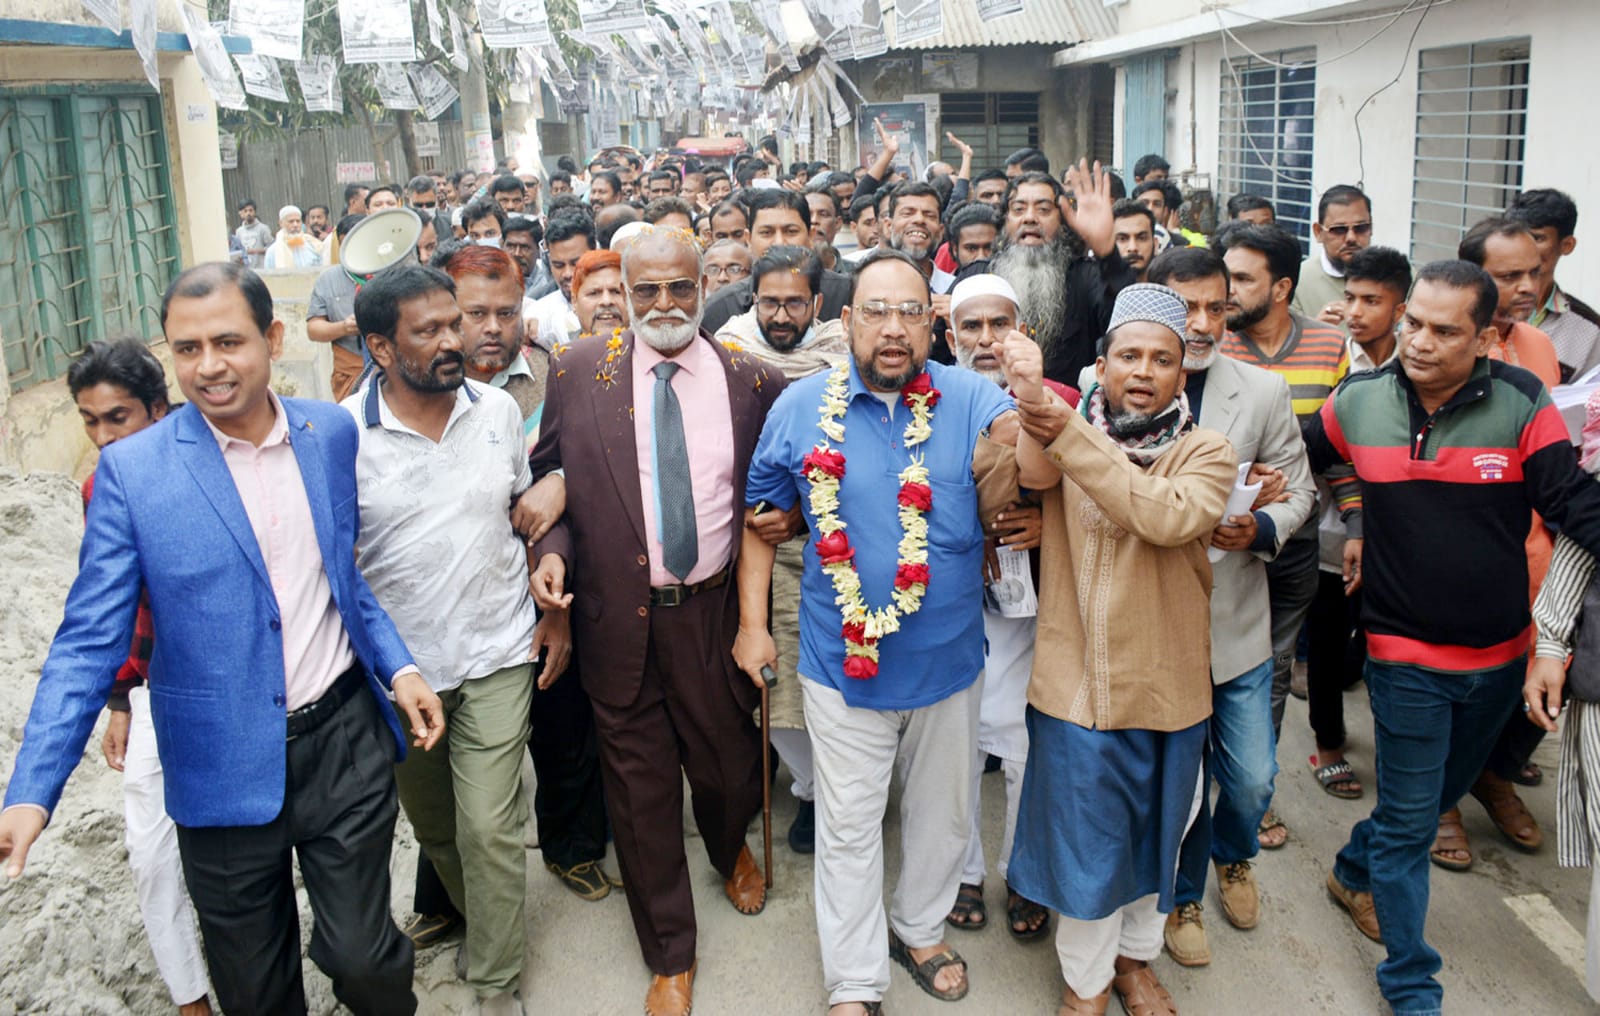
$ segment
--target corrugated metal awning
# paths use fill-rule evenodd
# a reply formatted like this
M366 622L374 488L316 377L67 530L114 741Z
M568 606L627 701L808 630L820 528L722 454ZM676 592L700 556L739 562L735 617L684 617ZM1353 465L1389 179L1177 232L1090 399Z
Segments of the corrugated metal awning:
M1114 36L1117 30L1113 14L1104 7L1102 0L1027 0L1027 7L1021 12L985 21L979 15L975 0L943 0L943 32L936 37L915 41L900 47L896 41L897 18L888 14L889 3L885 2L885 27L890 50L923 50L1021 45L1069 45Z

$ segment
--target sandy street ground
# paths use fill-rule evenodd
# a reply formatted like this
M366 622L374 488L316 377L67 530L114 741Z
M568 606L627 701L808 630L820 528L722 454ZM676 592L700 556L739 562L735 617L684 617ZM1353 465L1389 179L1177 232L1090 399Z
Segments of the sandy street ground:
M1338 801L1320 791L1305 764L1311 745L1304 704L1291 699L1280 756L1278 809L1293 830L1288 846L1259 859L1264 918L1254 932L1236 932L1221 919L1212 888L1205 909L1215 961L1205 970L1182 970L1163 957L1157 969L1185 1014L1364 1014L1384 1011L1372 975L1383 950L1364 939L1326 898L1322 880L1349 826L1367 812L1373 799L1371 734L1364 693L1346 695L1354 765L1369 789L1362 801ZM171 1011L143 934L122 844L121 777L104 766L98 747L101 725L23 879L0 887L0 1013L151 1014ZM1523 794L1549 839L1539 855L1521 855L1498 836L1475 801L1463 806L1478 862L1466 875L1433 871L1429 938L1443 952L1447 1010L1458 1014L1596 1012L1581 982L1588 872L1556 868L1553 837L1556 742L1551 738L1535 756L1547 772L1546 785ZM783 778L775 795L777 884L764 914L750 919L732 911L694 836L688 845L701 920L696 1014L818 1014L825 1010L812 908L812 862L789 852L782 839L794 809ZM75 486L63 476L0 474L0 741L0 776L9 773L42 659L75 570L82 515ZM647 983L622 894L586 904L563 889L529 851L528 961L522 989L529 1013L567 1016L639 1013ZM1004 885L991 873L987 893L992 929L950 933L949 940L970 962L973 988L966 1001L952 1006L924 996L898 967L885 1006L894 1014L1050 1014L1060 999L1060 980L1050 944L1016 944L1004 931ZM423 1013L471 1013L471 993L454 979L454 942L418 955L417 984ZM407 916L416 851L402 817L393 864L395 916ZM985 839L992 857L1000 838L1001 776L984 778ZM314 1013L336 1012L327 981L307 963L307 980ZM890 882L895 878L897 821L887 823ZM750 837L759 857L758 823Z

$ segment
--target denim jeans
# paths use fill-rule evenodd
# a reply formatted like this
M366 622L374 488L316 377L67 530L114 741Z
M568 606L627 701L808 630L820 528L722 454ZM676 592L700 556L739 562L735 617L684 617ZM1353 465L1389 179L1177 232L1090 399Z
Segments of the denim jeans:
M1521 658L1497 669L1471 673L1445 673L1369 660L1366 670L1376 741L1377 802L1370 817L1356 824L1335 865L1334 874L1350 890L1371 892L1388 956L1377 968L1377 981L1386 1000L1397 1014L1433 1014L1441 1011L1443 991L1435 976L1442 966L1439 954L1423 940L1429 896L1429 853L1440 813L1454 807L1475 781L1505 721L1519 700L1527 663Z
M1176 899L1180 905L1202 899L1210 862L1228 864L1250 859L1260 851L1256 830L1272 799L1277 765L1270 701L1274 664L1272 659L1213 689L1213 708L1206 764L1207 778L1217 780L1218 794L1214 810L1209 803L1209 794L1203 795L1200 812L1185 838L1180 854Z

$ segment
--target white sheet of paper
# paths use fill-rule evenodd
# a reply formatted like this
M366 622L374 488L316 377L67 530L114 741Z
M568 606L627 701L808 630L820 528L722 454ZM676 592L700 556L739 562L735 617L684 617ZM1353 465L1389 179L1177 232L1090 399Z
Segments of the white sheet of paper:
M1231 516L1249 513L1262 483L1249 484L1245 482L1253 463L1242 463L1238 468L1235 486L1229 496L1223 516L1224 521ZM1220 563L1228 552L1211 546L1207 552L1209 560L1214 564Z
M1034 585L1029 552L1008 547L998 547L997 552L1000 577L988 584L985 591L988 604L992 611L1008 618L1034 617L1038 612L1038 600Z

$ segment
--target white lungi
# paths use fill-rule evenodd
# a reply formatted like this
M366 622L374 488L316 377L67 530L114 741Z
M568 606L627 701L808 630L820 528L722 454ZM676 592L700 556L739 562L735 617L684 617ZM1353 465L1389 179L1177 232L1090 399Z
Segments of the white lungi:
M1026 725L1027 689L1033 663L1036 629L1036 617L1009 618L985 608L983 616L987 646L983 694L980 709L977 757L973 771L971 824L961 883L981 886L987 871L981 835L981 781L985 756L994 755L1002 761L1006 801L1002 843L996 869L1005 878L1013 843L1028 746Z

